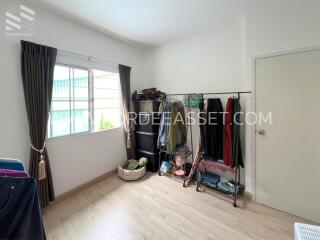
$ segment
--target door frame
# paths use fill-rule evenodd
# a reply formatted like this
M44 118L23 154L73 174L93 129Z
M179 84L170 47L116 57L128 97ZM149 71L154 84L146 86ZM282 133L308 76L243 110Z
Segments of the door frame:
M320 45L317 45L309 47L301 48L285 51L276 52L262 55L255 56L251 57L251 82L253 99L251 105L252 103L252 111L256 113L257 113L256 104L256 99L257 101L256 94L256 61L262 59L281 56L290 55L300 53L310 52L315 51L319 51L320 49ZM252 200L256 202L257 184L256 186L257 178L256 172L257 154L256 150L257 142L256 144L257 139L256 134L257 130L257 126L255 124L251 129L251 137L252 141L251 152L251 169L252 193Z

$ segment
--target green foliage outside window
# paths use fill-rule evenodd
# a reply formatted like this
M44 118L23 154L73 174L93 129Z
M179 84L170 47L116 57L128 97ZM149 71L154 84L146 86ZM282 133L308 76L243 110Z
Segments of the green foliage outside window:
M115 128L115 126L112 122L105 119L103 114L100 119L99 130L106 130L110 129Z

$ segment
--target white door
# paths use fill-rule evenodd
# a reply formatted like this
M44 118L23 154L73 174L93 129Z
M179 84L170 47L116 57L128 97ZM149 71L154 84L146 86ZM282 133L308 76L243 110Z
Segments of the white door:
M260 59L256 60L256 110L265 114L272 112L272 124L264 123L257 127L256 146L256 197L257 201L268 206L320 223L320 51L305 52Z

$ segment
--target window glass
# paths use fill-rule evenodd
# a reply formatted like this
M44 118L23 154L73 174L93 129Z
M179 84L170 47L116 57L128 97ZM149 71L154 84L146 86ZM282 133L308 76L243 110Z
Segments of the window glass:
M94 104L94 130L97 131L105 130L121 126L121 114L120 109L121 106L119 74L97 70L93 70L94 88L93 86Z
M87 132L89 131L89 71L87 70L74 68L72 69L71 92L72 96L71 97L71 117L72 121L71 126L73 134Z
M51 110L49 115L48 132L48 137L51 138L89 132L107 130L121 126L121 98L119 74L100 70L93 70L63 65L55 65L52 98Z
M53 87L51 108L50 119L49 124L50 124L48 136L51 137L55 137L62 136L70 134L70 102L69 104L70 96L70 71L69 67L61 66L56 66L54 72L54 76Z

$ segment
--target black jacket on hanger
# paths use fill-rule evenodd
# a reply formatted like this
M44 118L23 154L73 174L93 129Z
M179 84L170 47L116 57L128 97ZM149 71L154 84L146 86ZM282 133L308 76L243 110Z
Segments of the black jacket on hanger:
M199 118L200 136L200 148L202 153L206 153L206 126L205 122L206 118L206 113L204 111L204 101L202 98L199 103Z
M241 111L241 107L240 104L239 99L234 99L233 116L234 121L233 126L233 146L232 153L233 159L232 164L232 168L239 166L244 167L243 157L242 152L242 148L240 138L240 124L241 124L240 120L240 116L239 112Z
M208 158L213 160L216 161L220 159L222 160L223 158L223 131L224 127L223 122L223 110L222 103L220 98L216 98L212 99L208 99L207 110L207 114L206 137L206 154Z

